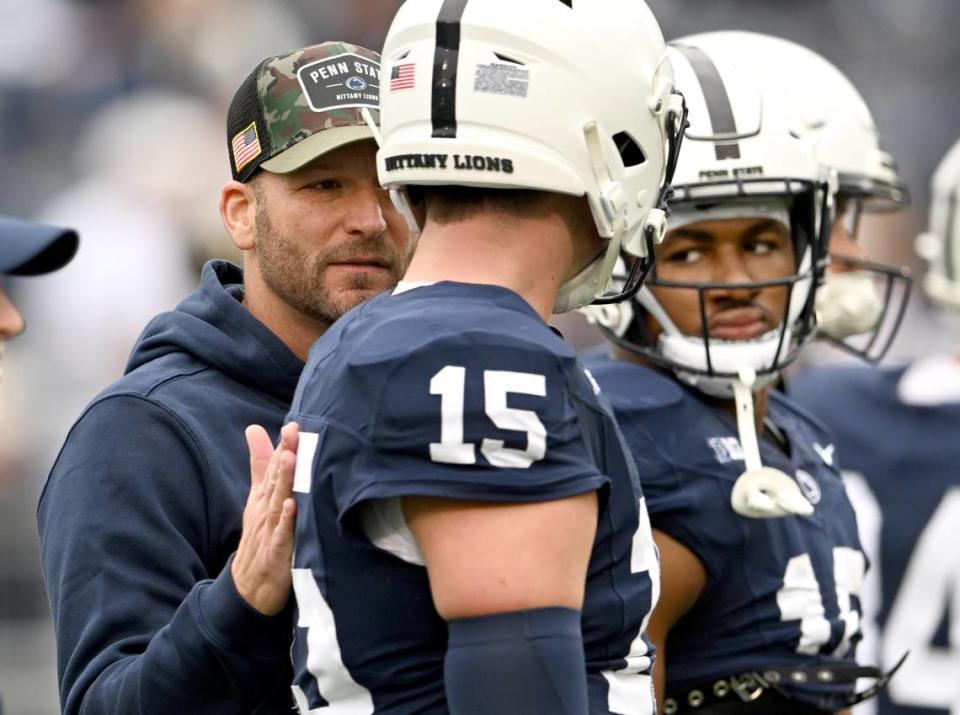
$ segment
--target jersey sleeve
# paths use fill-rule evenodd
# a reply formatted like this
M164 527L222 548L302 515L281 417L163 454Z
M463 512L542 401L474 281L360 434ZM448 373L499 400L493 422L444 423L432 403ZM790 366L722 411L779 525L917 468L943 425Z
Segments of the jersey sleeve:
M248 607L236 591L228 565L219 573L208 572L208 503L203 484L203 459L189 433L169 410L138 395L116 395L95 403L73 428L48 479L38 510L43 570L56 630L61 702L64 713L102 713L239 712L265 699L287 672L290 617L265 617Z
M327 449L330 455L351 453L350 469L330 469L341 515L363 500L406 496L431 496L455 499L506 502L528 502L552 500L600 489L607 481L585 441L570 398L570 377L575 360L556 349L546 339L557 339L544 328L546 345L535 338L504 337L504 333L474 330L442 335L406 354L372 361L357 361L351 369L363 374L361 383L377 385L373 409L362 443L355 435L353 450ZM324 439L335 441L347 438L333 424Z
M652 528L663 532L691 551L703 564L711 579L716 578L731 549L737 548L743 537L743 531L730 507L729 491L715 474L707 474L685 463L682 458L683 448L672 449L670 444L660 445L661 440L650 431L636 415L625 416L621 412L618 416L624 436L637 464ZM649 413L646 418L651 420L664 419L655 413Z

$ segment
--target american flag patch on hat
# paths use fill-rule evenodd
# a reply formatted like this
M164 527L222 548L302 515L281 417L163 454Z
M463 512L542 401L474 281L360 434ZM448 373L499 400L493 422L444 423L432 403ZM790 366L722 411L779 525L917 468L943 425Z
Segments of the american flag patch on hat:
M232 148L236 170L238 173L251 161L261 154L262 151L257 131L256 122L252 122L249 126L235 136L232 141Z

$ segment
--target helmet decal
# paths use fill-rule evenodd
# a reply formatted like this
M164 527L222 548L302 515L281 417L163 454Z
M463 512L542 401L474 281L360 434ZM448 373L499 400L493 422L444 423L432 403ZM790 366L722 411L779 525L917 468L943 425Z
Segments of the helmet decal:
M453 138L457 136L456 101L459 51L461 38L461 19L469 0L444 0L436 24L436 51L434 57L432 81L432 102L431 109L433 130L431 135L435 138Z
M736 137L738 132L734 113L722 76L708 54L698 47L687 45L672 44L676 49L686 57L696 75L703 94L710 122L714 135L723 135L728 134L732 137ZM716 160L740 159L740 148L738 142L728 143L715 143Z

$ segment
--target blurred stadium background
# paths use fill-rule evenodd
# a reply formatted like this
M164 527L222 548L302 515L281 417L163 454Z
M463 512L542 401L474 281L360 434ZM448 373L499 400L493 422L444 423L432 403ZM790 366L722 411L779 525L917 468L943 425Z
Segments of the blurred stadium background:
M0 697L10 715L47 715L58 712L52 630L39 567L34 509L47 472L70 425L87 401L120 373L132 341L152 314L172 307L193 287L204 259L235 255L221 228L217 208L219 187L229 174L224 127L226 106L239 83L264 56L327 39L343 39L379 50L397 0L0 0L0 212L74 225L82 232L79 259L59 274L8 285L27 317L28 333L7 347L0 387ZM941 0L648 0L668 39L705 30L742 29L773 33L808 45L836 63L862 91L913 195L913 208L891 220L870 220L866 236L875 257L919 267L912 255L912 239L926 224L929 175L960 133L960 2ZM937 323L917 290L906 325L888 359L895 361L955 346L959 336ZM582 347L597 339L585 322L568 318L562 327Z

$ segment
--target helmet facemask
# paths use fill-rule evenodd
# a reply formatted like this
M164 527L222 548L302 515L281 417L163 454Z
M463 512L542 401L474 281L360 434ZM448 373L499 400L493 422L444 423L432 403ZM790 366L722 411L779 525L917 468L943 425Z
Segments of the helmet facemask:
M781 91L796 111L822 168L836 172L838 183L838 204L847 206L838 218L838 223L851 222L846 233L856 241L859 214L898 211L909 205L909 192L900 179L894 158L882 148L879 133L870 110L850 80L826 59L801 45L773 36L741 31L702 32L685 40L726 59L733 58ZM879 362L892 344L904 316L911 285L908 271L903 267L844 257L840 250L830 252L833 269L827 273L826 282L817 297L821 339L868 362Z
M670 230L694 225L690 241L698 243L696 223L733 219L741 223L727 226L736 234L710 234L704 251L723 244L724 255L709 256L708 261L730 260L731 249L743 263L724 281L724 264L703 264L704 271L674 272L666 267L674 261L684 262L685 247L674 254L668 250L670 235L660 250L660 261L628 307L590 307L591 315L613 342L654 364L672 370L680 380L711 396L734 400L746 465L732 499L733 509L748 517L764 518L813 512L792 477L761 466L753 405L754 394L775 380L816 332L815 293L823 278L834 194L790 105L776 91L768 93L752 74L692 44L679 41L669 49L677 84L690 107L690 123L673 183L671 207L687 216L671 223ZM772 211L778 218L778 240L768 239L771 252L791 251L786 262L754 263L741 255L755 237L760 247L765 240L750 235L753 218L760 227ZM683 302L666 300L667 291L683 291L696 297Z
M674 371L681 380L712 396L729 398L733 396L733 385L742 367L750 367L757 376L753 389L758 390L775 380L780 371L793 360L813 335L815 326L814 285L823 278L822 239L817 233L816 202L825 200L825 188L798 180L786 180L781 183L782 191L793 190L793 197L783 193L752 193L745 199L744 186L730 185L730 189L740 194L740 201L723 200L724 214L749 218L757 206L782 205L793 252L793 271L787 275L745 282L694 282L674 280L664 277L665 265L654 266L645 286L638 292L630 314L630 321L625 326L622 314L603 316L593 309L593 316L614 342L658 365ZM783 314L773 317L778 323L762 335L742 340L725 339L713 334L710 324L718 294L732 292L779 294L783 296ZM681 291L694 295L700 323L696 332L685 335L656 296L680 295ZM656 338L652 338L647 323L649 315L661 328ZM702 187L682 187L683 195L689 196ZM717 214L705 208L703 221ZM720 185L709 184L710 193L715 195Z

